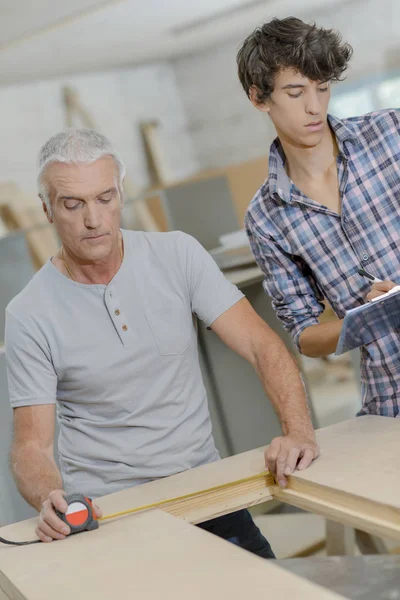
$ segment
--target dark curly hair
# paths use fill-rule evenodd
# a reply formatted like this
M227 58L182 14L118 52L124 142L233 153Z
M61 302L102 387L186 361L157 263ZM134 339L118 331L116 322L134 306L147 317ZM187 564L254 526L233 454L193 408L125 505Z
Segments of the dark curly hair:
M274 88L275 77L282 68L292 68L312 81L340 81L346 69L353 52L352 46L343 42L339 33L331 29L318 28L315 24L310 25L293 16L282 19L274 19L258 28L246 38L237 54L238 75L246 94L250 96L250 89L254 86L257 91L257 98L260 103L266 101L270 96Z

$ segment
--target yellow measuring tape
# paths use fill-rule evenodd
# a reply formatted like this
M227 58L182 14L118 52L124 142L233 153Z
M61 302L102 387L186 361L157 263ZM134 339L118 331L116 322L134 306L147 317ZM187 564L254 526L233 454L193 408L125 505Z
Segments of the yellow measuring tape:
M221 490L244 483L259 480L266 479L266 486L272 485L275 483L273 477L268 470L265 472L250 476L245 478L208 488L208 489L198 491L160 501L111 514L99 518L98 521L103 521L142 511L161 507L171 503L178 502L191 498L204 495L212 492Z

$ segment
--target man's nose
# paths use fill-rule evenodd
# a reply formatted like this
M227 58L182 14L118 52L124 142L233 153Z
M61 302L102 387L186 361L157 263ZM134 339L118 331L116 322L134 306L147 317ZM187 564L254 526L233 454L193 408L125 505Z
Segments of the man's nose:
M91 229L95 229L99 227L100 223L100 216L99 211L96 205L91 205L87 204L85 207L84 220L84 224L86 228Z
M316 91L311 91L307 96L306 101L306 105L305 107L308 114L316 115L320 114L321 105L320 104L320 100Z

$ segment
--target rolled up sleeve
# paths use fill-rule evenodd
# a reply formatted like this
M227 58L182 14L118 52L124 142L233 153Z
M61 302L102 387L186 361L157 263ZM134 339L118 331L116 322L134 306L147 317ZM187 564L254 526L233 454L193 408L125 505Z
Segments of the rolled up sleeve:
M271 297L274 310L286 330L290 333L297 348L300 352L299 339L300 335L304 329L318 323L318 318L325 308L322 302L323 298L311 273L306 273L300 260L285 252L273 238L261 231L248 212L245 223L246 230L256 262L262 270L265 276L263 286L266 293Z

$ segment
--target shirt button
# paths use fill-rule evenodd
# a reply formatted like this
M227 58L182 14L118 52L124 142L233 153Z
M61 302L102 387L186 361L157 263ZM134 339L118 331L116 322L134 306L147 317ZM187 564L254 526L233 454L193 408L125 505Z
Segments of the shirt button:
M368 255L364 254L362 258L362 259L364 262L368 261L369 257Z
M120 310L116 309L114 312L115 315L119 316L120 314Z
M123 331L127 331L128 329L127 325L123 325L122 328Z

